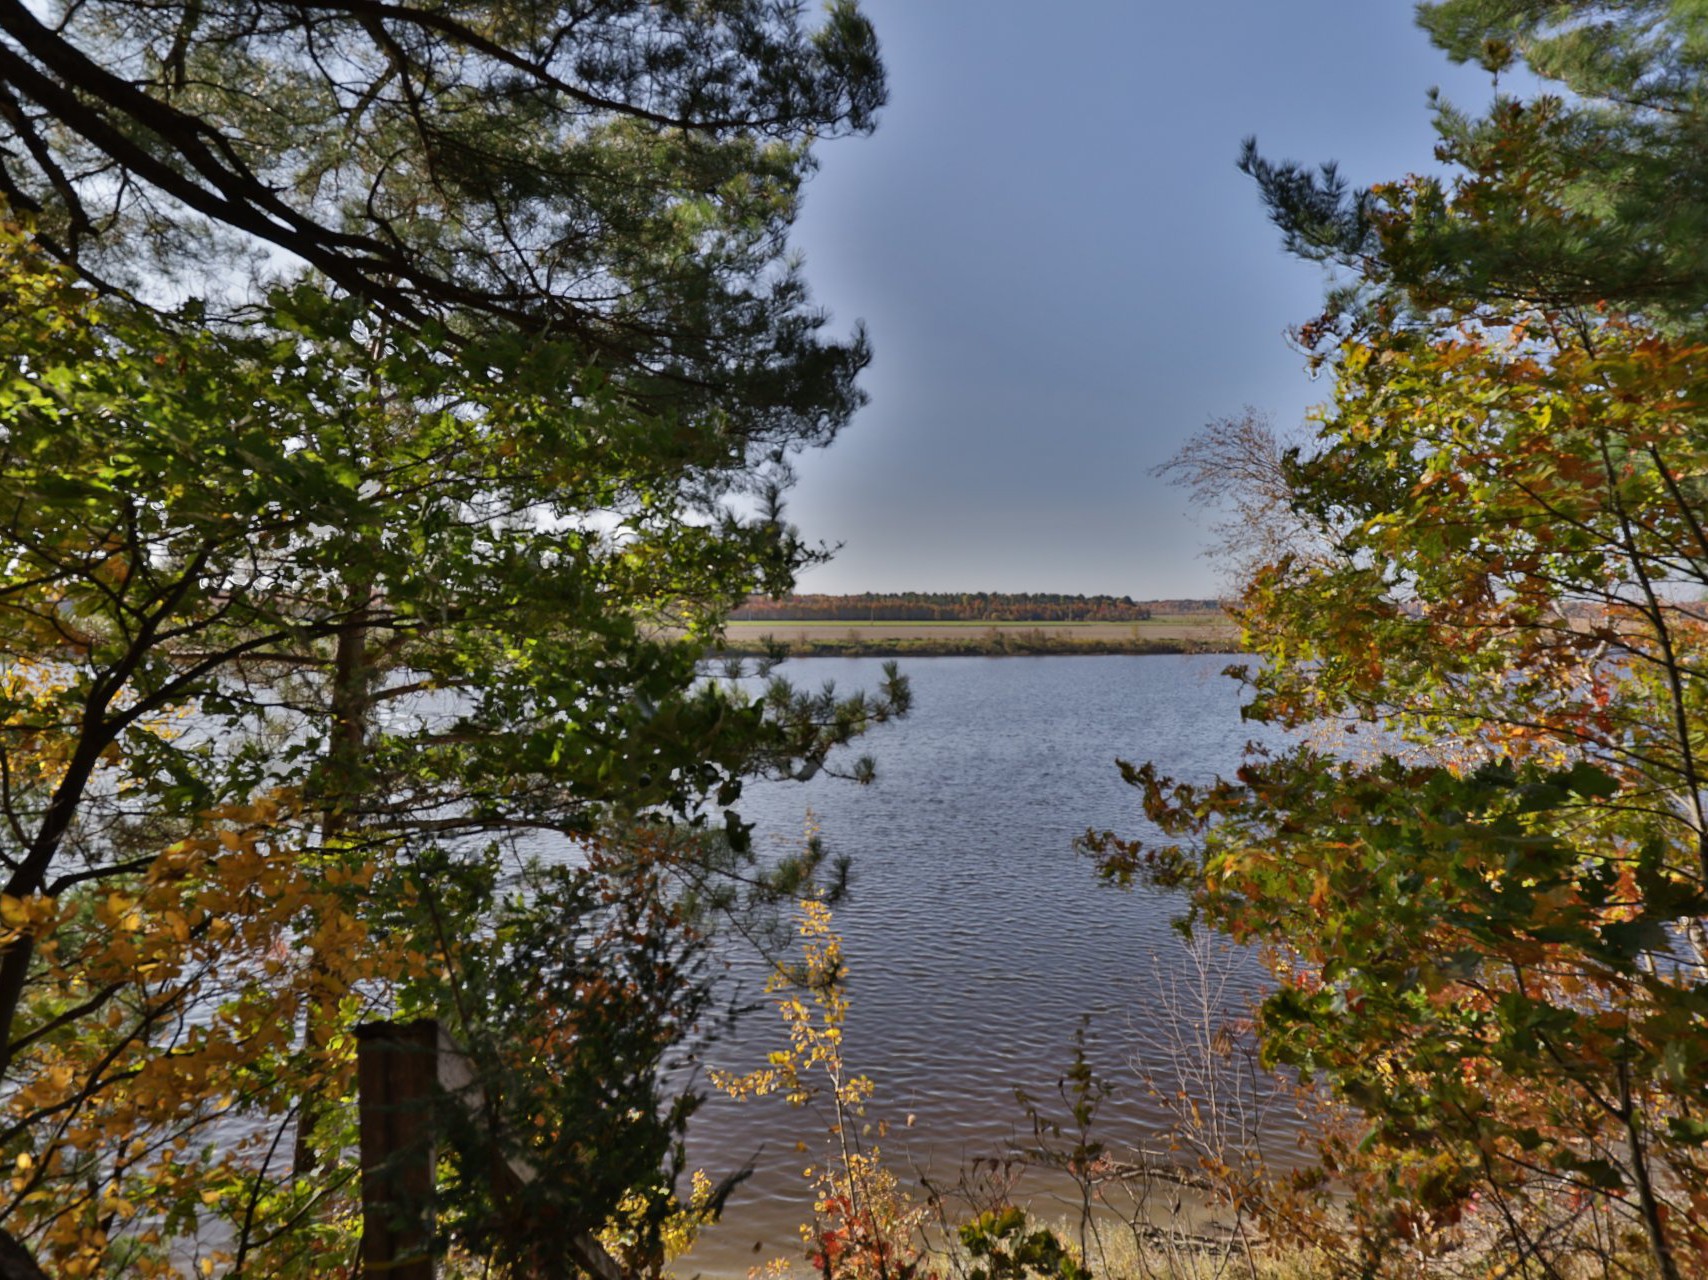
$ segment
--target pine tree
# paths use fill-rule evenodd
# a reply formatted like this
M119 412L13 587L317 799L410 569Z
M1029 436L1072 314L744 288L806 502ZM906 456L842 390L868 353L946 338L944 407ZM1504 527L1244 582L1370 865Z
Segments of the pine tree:
M870 129L885 92L874 34L851 0L841 0L812 28L797 5L497 0L384 4L363 0L193 0L146 6L111 0L41 9L9 0L0 6L0 83L4 88L0 195L34 220L43 246L108 288L254 302L246 275L265 282L306 269L411 327L439 318L461 333L502 324L573 340L586 360L651 408L729 420L732 437L781 445L829 438L858 403L852 378L867 357L863 338L826 343L785 245L816 139Z

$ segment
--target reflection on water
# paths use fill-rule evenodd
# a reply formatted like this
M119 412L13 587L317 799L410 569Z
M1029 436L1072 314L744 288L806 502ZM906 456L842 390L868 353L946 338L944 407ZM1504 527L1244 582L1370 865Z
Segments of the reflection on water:
M1259 731L1240 720L1238 684L1219 675L1228 659L1212 655L922 659L903 663L916 692L914 714L870 740L880 780L867 789L829 779L751 788L741 807L761 842L798 843L811 811L830 850L855 857L851 894L835 916L849 965L852 1006L845 1044L848 1064L878 1084L870 1113L895 1125L882 1147L892 1168L950 1182L965 1161L1004 1153L1028 1129L1014 1089L1053 1100L1081 1015L1089 1015L1092 1064L1125 1087L1105 1108L1102 1138L1113 1146L1141 1145L1158 1133L1163 1119L1140 1085L1140 1046L1168 1041L1172 976L1189 968L1171 923L1181 904L1167 894L1102 888L1070 845L1088 826L1142 834L1136 793L1121 782L1114 760L1155 760L1173 776L1198 781L1237 766L1241 746ZM695 1118L689 1157L716 1176L753 1159L758 1171L732 1198L725 1221L680 1269L735 1275L773 1255L799 1256L797 1226L811 1209L796 1143L805 1142L815 1162L823 1143L824 1125L772 1098L739 1103L714 1097ZM844 690L876 685L881 663L866 659L812 659L788 664L783 673L808 688L832 678ZM712 1064L740 1068L783 1040L780 1025L768 1009L749 1016L734 1039L713 1047ZM1243 1005L1259 978L1248 960L1228 999Z

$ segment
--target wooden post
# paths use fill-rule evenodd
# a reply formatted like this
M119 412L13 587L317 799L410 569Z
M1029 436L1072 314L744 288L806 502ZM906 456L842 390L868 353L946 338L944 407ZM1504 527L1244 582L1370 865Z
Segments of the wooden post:
M363 1211L362 1274L387 1280L434 1280L432 1207L436 1167L432 1109L439 1101L479 1115L480 1100L476 1075L465 1051L432 1019L409 1022L372 1022L358 1025L358 1096ZM579 1229L568 1234L569 1252L594 1280L627 1280L620 1266L589 1231ZM515 1195L537 1179L537 1172L522 1160L497 1156L492 1175L501 1196Z
M438 1091L440 1027L432 1019L409 1022L371 1022L357 1026L359 1130L363 1219L361 1255L364 1275L390 1280L435 1280L432 1240L436 1149L431 1113Z

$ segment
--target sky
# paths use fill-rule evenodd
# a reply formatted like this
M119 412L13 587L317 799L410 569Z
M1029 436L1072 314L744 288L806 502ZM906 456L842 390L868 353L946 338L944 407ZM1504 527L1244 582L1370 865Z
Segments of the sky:
M1492 96L1487 73L1450 64L1414 26L1405 0L1069 0L1052 6L1018 0L862 0L881 38L891 95L874 136L824 143L795 236L815 296L839 333L864 320L876 355L862 382L871 401L831 448L802 457L788 515L809 539L842 546L833 561L802 576L801 591L1058 591L1154 598L1215 595L1218 585L1206 518L1191 510L1187 492L1149 474L1207 421L1255 406L1283 425L1298 423L1329 389L1308 377L1285 331L1314 314L1323 287L1320 268L1288 258L1236 158L1248 134L1271 159L1336 160L1357 185L1435 169L1428 90L1471 108Z

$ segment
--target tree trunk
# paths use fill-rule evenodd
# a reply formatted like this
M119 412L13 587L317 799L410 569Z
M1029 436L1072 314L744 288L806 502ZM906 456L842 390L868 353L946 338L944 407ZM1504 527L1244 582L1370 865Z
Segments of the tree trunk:
M322 784L321 848L330 851L348 829L350 804L361 788L358 782L371 707L370 690L371 672L366 659L372 589L365 583L351 589L349 621L337 632L330 706L331 730ZM323 958L318 953L310 956L310 969L316 978L305 1020L305 1047L312 1052L323 1051L337 1030L339 993L331 988ZM300 1110L292 1171L300 1177L313 1171L319 1162L311 1131L323 1110L310 1099L305 1099Z

